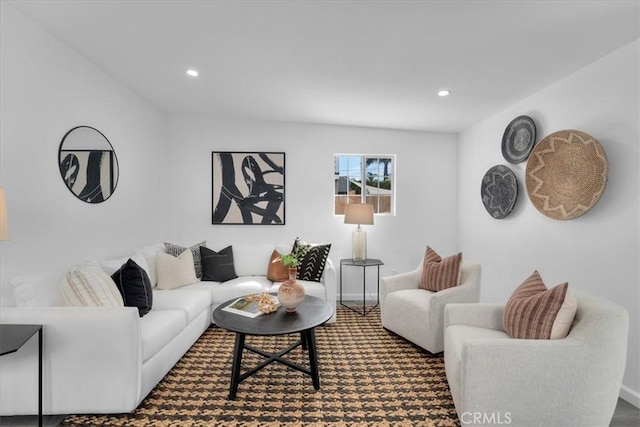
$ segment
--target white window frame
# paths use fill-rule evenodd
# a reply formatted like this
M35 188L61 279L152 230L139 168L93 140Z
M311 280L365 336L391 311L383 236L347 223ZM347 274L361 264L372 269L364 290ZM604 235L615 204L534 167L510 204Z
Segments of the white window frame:
M366 163L368 159L372 159L387 158L391 159L391 171L388 176L391 180L390 208L390 212L377 212L378 209L374 209L374 215L379 216L396 216L396 203L397 159L395 154L374 154L352 153L334 153L334 180L339 176L339 170L338 157L361 157L361 166L360 179L362 183L366 182L367 175L366 168L367 168ZM336 213L336 192L334 186L333 197L333 210L334 216L343 216L345 213ZM360 203L366 203L367 194L366 190L361 192L360 197ZM334 185L338 185L336 182Z

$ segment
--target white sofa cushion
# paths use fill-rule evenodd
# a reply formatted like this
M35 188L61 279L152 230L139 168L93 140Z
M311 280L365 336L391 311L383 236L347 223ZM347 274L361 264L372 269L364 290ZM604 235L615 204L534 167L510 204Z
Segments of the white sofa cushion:
M430 326L430 311L431 307L430 300L435 293L422 289L405 289L389 293L386 297L385 302L385 312L394 314L385 316L385 327L412 342L424 348L430 348L429 344L432 332Z
M187 316L185 311L179 309L171 310L156 310L154 309L141 318L141 332L142 344L143 362L147 360L154 355L178 335L187 326Z
M212 302L212 295L209 289L189 289L182 288L173 290L166 290L154 289L153 294L153 310L181 309L187 314L187 324L192 321L203 311L208 309Z
M269 291L273 283L265 278L267 277L253 276L244 276L233 279L220 284L216 282L206 282L213 284L211 288L212 289L213 305L215 306L232 299L251 294L256 294Z
M276 246L272 244L264 244L240 245L232 244L235 269L236 274L240 277L245 276L266 276L271 254ZM226 246L221 246L219 249Z
M150 268L148 264L145 256L140 252L135 252L129 256L125 257L116 258L107 260L97 260L97 262L105 273L111 276L118 270L130 259L131 259L146 272L150 278ZM84 264L91 263L96 262L92 260L87 260Z
M26 275L14 278L10 282L13 288L13 294L17 307L47 307L60 304L60 285L63 275L56 273L45 273L43 274L34 274Z

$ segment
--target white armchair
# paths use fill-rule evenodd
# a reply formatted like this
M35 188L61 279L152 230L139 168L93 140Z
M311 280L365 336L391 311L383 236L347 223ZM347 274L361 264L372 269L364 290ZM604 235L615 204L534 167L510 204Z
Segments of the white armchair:
M461 267L460 285L437 292L429 291L419 288L419 284L422 271L422 261L416 270L380 279L380 301L382 326L432 353L438 353L444 351L444 309L446 304L453 303L470 303L479 301L481 268L479 264L463 261Z
M615 409L625 367L628 329L628 313L624 308L606 300L574 291L578 304L575 319L567 338L551 340L512 339L503 331L502 322L503 304L451 304L445 308L445 349L444 354L446 375L457 412L462 425L509 424L515 426L547 426L551 427L580 426L608 426Z

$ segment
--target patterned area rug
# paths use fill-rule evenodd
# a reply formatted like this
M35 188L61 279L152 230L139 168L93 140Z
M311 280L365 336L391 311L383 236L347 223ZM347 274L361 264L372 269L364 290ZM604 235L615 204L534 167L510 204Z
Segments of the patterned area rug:
M459 423L445 376L443 358L426 352L381 327L378 309L364 317L349 310L339 308L336 323L316 329L320 372L321 390L315 391L310 377L275 362L240 384L235 401L228 400L234 334L214 326L209 328L133 413L112 415L78 415L66 417L61 426L107 425L112 426L312 426L455 426ZM298 335L274 337L247 337L247 343L268 351L280 350L295 341ZM265 359L245 350L242 373ZM308 354L298 347L288 355L289 359L308 367Z

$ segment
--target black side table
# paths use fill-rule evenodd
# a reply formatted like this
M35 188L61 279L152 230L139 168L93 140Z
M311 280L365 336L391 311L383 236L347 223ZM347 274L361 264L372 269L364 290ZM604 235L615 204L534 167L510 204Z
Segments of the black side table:
M380 259L370 259L368 258L362 261L355 261L351 259L340 259L340 304L345 307L350 309L355 312L364 316L370 312L379 305L379 290L380 266L384 264ZM343 303L343 266L350 266L361 267L363 271L363 291L362 312L355 308ZM377 266L377 292L376 296L377 300L375 305L366 310L366 267Z
M0 356L16 352L34 335L38 332L38 346L39 350L38 369L39 373L38 378L38 388L39 392L38 403L38 414L39 426L42 426L43 419L42 416L42 361L43 349L42 340L43 338L42 333L43 327L40 325L2 324L0 327Z

